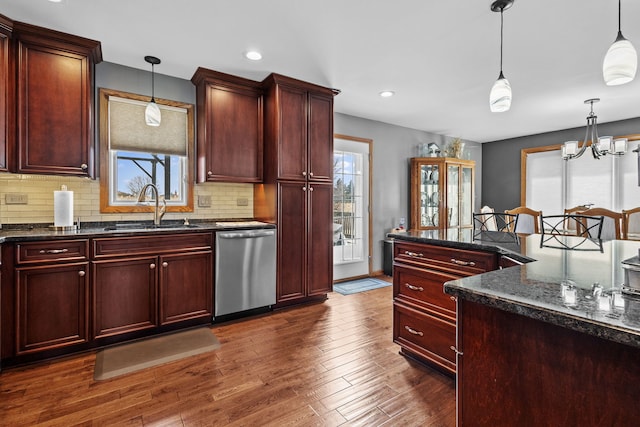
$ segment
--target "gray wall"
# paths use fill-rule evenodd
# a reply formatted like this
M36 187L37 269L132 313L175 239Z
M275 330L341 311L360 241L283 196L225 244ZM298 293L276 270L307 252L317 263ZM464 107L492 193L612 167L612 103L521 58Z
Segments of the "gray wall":
M560 144L568 140L583 140L585 135L586 121L585 126L581 127L486 143L482 144L482 177L481 206L487 205L492 207L497 211L503 211L520 205L520 154L522 149L549 145ZM607 135L620 136L640 133L640 117L621 121L598 124L598 135ZM635 149L635 144L631 147Z
M405 217L408 225L410 218L410 190L409 186L410 174L409 158L417 156L417 146L421 143L435 142L442 148L453 138L448 137L338 113L334 117L334 133L373 140L373 158L372 165L373 183L372 187L373 253L372 268L374 272L383 269L383 242L386 235L390 230L398 225L399 218ZM482 155L481 144L465 140L465 150L469 150L472 160L476 161L475 207L479 208L482 168Z

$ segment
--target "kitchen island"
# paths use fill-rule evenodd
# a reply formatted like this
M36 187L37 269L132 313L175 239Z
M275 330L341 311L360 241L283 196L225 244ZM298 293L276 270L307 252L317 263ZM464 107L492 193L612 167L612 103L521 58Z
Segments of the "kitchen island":
M637 403L640 375L640 299L619 293L624 280L623 260L637 256L640 243L630 241L595 241L581 238L540 235L514 235L502 242L495 236L470 236L471 231L446 238L446 229L438 236L415 233L393 236L397 239L432 246L482 250L533 262L446 282L444 291L456 299L457 321L456 336L458 425L608 425L637 425L640 409Z

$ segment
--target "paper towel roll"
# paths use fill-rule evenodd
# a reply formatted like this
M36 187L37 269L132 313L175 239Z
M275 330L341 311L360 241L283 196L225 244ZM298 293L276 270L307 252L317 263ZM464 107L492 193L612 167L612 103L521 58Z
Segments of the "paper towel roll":
M59 227L73 226L73 192L62 190L60 191L54 191L54 226Z

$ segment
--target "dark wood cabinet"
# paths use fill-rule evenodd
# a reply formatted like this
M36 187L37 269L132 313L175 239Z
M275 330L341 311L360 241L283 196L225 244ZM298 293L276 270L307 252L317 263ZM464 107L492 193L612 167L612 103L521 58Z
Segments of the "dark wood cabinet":
M14 98L14 85L12 76L13 64L10 44L13 25L11 21L0 14L0 171L9 171L9 164L10 154L9 150L13 143L14 119L13 111L11 106L15 105Z
M332 241L331 226L332 186L325 184L310 184L302 182L279 182L278 187L279 216L278 221L278 258L277 303L283 303L309 297L326 295L332 288Z
M25 243L17 248L15 275L16 325L16 355L22 355L67 347L73 345L87 343L89 339L89 304L88 239ZM32 253L30 257L20 256L25 253Z
M95 337L99 338L160 327L183 321L210 322L212 318L213 266L212 250L213 240L212 234L207 232L123 237L93 238L93 273L94 289L93 304Z
M94 261L92 273L93 283L93 331L95 339L130 332L155 328L158 324L157 317L157 280L155 268L157 261L157 257L127 257L127 259Z
M278 231L277 304L281 306L317 299L324 299L332 289L333 253L332 227L333 185L333 90L273 73L263 81L265 92L265 180L264 186L257 186L254 192L255 218L277 223Z
M394 297L394 314L393 341L401 346L401 352L409 357L416 358L450 375L456 375L456 304L454 298L444 293L444 282L498 269L498 255L494 253L457 249L419 243L401 241L396 239L394 243L393 293Z
M102 60L100 42L22 23L14 22L13 37L16 49L17 162L16 173L56 174L94 177L93 95L94 65Z
M197 182L216 181L257 183L263 181L263 101L262 90L258 82L202 68L198 68L191 80L196 86L197 112Z
M269 167L267 174L274 179L295 181L332 182L333 172L333 99L334 93L331 89L323 88L273 73L264 81L266 96L265 148Z

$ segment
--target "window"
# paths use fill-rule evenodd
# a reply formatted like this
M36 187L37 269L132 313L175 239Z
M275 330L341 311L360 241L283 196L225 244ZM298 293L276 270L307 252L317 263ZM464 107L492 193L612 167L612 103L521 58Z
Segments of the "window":
M156 185L167 204L167 212L184 212L193 211L192 168L193 126L193 105L156 99L162 113L162 124L158 127L147 126L144 119L144 111L149 98L114 90L100 89L100 161L101 165L100 188L101 212L149 212L151 207L137 205L138 193L145 184L152 183Z

